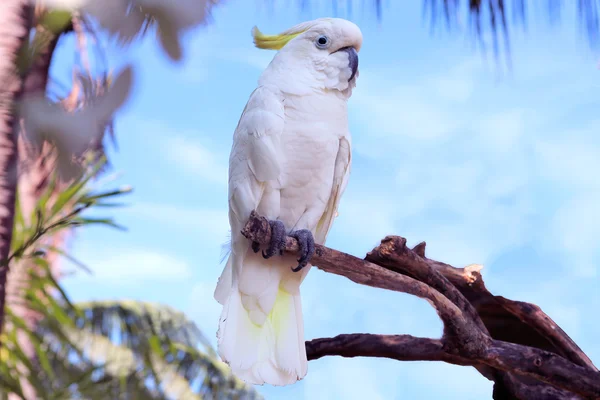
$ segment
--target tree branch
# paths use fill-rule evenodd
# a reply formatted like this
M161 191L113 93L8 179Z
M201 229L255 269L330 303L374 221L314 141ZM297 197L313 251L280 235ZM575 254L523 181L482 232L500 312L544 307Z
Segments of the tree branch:
M428 360L475 367L488 378L495 381L494 398L537 399L563 399L600 398L600 372L572 340L537 306L493 296L486 288L476 267L460 269L425 257L425 242L421 243L411 250L406 245L406 239L389 235L364 260L317 244L311 263L323 271L343 276L359 284L407 293L426 299L437 311L444 324L444 336L440 339L417 338L406 335L353 334L313 340L306 343L307 355L310 360L333 355L348 357L362 356L391 358L403 361ZM241 233L250 240L266 246L270 242L271 230L268 220L253 212ZM294 238L286 237L285 252L297 253L300 247Z
M458 365L470 365L469 360L451 354L446 351L441 340L425 338L419 338L408 335L347 334L343 334L332 338L323 338L311 340L306 342L307 355L309 360L315 360L327 356L358 357L373 357L390 358L402 361L442 361Z
M407 335L342 334L332 338L322 338L305 342L309 361L328 356L357 357L375 357L388 358L403 361L441 361L455 365L468 366L476 366L473 361L448 353L440 340L425 338L419 338ZM517 381L504 383L518 388L518 392L522 394L524 399L582 399L585 398L568 391L545 385L525 385ZM522 359L536 368L542 368L542 364L540 354L528 354L523 356L518 352L521 350L511 348L511 344L498 341L494 341L490 347L491 358L497 359L496 354L502 352L509 360L514 360L517 365L501 366L506 371L512 371L516 368L521 368ZM555 365L547 368L545 373L552 374ZM572 377L574 382L578 376L575 372ZM589 377L587 377L584 386L589 384ZM523 375L530 375L527 371L523 371ZM550 358L558 357L549 353ZM488 363L497 367L500 364ZM584 375L590 372L584 371ZM529 386L533 386L533 391ZM512 376L508 374L504 376Z
M366 260L385 267L390 270L418 279L441 293L460 308L462 312L470 318L477 326L481 330L487 333L487 331L477 312L473 306L449 280L445 277L432 265L424 258L425 244L423 241L416 249L424 255L420 255L414 250L410 250L406 245L406 239L396 236L388 236L382 240L380 245L367 254Z
M411 277L395 273L381 266L320 245L316 245L316 250L312 260L316 267L330 273L343 276L359 284L410 294L428 300L434 307L444 323L445 331L445 345L455 347L464 347L466 351L474 355L482 352L488 337L479 330L472 326L459 308L441 293L428 285ZM266 218L260 217L253 212L248 223L242 232L245 237L266 246L269 242L271 234L270 224ZM288 236L286 239L285 252L299 252L298 242L294 238Z
M513 372L519 375L526 375L550 384L556 387L564 389L588 398L596 399L600 398L600 372L584 367L575 364L554 353L530 347L499 341L493 341L492 345L487 348L487 353L482 361L486 364L504 371Z
M457 268L435 260L426 259L427 263L451 282L476 309L478 314L493 337L497 339L531 346L557 353L579 365L598 370L589 358L557 324L536 305L524 302L510 300L500 296L494 296L487 289L479 272L468 268ZM407 268L398 264L392 267L399 272L406 274ZM425 258L425 242L421 242L418 246L424 247L422 257ZM515 332L518 337L513 336Z

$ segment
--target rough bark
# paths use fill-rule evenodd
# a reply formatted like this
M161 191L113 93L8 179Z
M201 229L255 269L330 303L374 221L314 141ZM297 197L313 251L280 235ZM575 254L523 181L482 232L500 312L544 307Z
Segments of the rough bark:
M26 0L1 0L0 5L0 333L4 322L4 313L8 267L7 259L9 255L13 229L17 175L18 154L17 145L14 106L23 89L23 79L16 67L17 58L29 31L31 20L31 8Z
M428 360L475 367L483 375L495 382L493 395L494 399L600 399L600 372L578 346L538 306L493 295L487 290L476 267L457 268L426 258L424 241L411 249L406 246L406 239L396 236L388 236L363 259L319 245L311 262L316 267L327 272L343 276L359 284L411 294L428 300L435 308L444 324L444 333L441 339L420 338L404 335L347 334L329 338L314 339L306 343L307 355L310 360L333 355L347 357L382 357L405 361ZM254 212L242 232L246 238L264 245L269 243L271 231L267 220ZM286 237L285 252L296 253L299 249L297 241L291 237Z

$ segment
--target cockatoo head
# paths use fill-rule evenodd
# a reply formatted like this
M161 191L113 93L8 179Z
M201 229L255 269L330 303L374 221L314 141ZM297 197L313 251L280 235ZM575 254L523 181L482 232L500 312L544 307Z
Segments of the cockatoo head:
M279 50L262 78L274 84L282 84L289 90L302 91L301 87L328 91L335 90L349 94L355 83L358 76L358 56L362 43L362 34L358 26L351 22L340 18L321 18L299 24L277 35L264 35L255 26L253 30L254 42L257 48Z

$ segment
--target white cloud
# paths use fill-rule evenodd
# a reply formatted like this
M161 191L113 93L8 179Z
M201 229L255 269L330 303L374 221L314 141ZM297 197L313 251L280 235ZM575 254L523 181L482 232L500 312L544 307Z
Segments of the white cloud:
M357 240L368 245L377 245L382 238L388 235L395 233L393 218L390 218L390 210L393 210L393 203L385 196L373 194L368 194L358 190L348 190L340 204L339 215L335 220L329 236L336 241L343 239ZM328 240L327 244L331 244Z
M398 86L389 88L383 92L376 94L365 92L361 92L357 89L351 101L352 107L363 123L368 129L369 134L379 138L400 137L425 140L441 139L457 128L457 122L449 111L431 105L428 99L415 95L414 89L406 86ZM363 81L361 88L366 86Z
M369 184L368 188L353 186L342 201L343 207L355 206L350 222L357 218L355 234L363 235L364 240L373 240L370 232L377 232L381 236L394 233L404 235L411 243L427 240L430 254L459 265L488 262L500 253L527 240L533 228L527 221L535 212L530 185L534 176L529 166L528 141L523 134L528 122L526 114L509 109L490 114L485 114L474 119L457 131L449 132L444 141L406 141L406 147L393 138L391 147L398 145L396 154L382 154L362 167L376 169L386 175L385 170L391 167L396 170L395 176L378 181L379 187ZM373 148L381 148L381 138L362 137Z
M450 394L453 397L468 400L472 400L487 399L492 397L493 383L479 373L475 368L471 367L458 366L439 362L418 362L404 365L403 371L405 371L404 378L411 381L424 388L432 388L432 381L435 381L435 388L430 392L432 397L437 398L449 398Z
M481 78L485 68L472 59L454 68L431 75L426 74L395 86L372 71L361 74L361 81L351 101L351 115L358 114L364 127L355 138L355 153L366 158L368 164L361 167L376 169L382 176L380 188L349 191L342 203L369 204L376 200L376 206L359 216L357 225L366 230L365 239L371 240L368 232L390 231L390 225L411 241L427 240L429 254L459 265L475 262L486 263L512 248L534 240L539 247L548 238L534 239L539 236L540 226L534 223L542 216L558 225L549 231L564 232L573 238L553 236L551 246L559 246L582 266L578 273L590 274L594 258L592 238L597 237L593 223L597 218L591 208L600 198L588 192L600 182L593 171L600 169L597 155L600 151L600 144L589 140L600 127L595 120L582 128L561 132L559 126L553 127L552 122L557 116L553 115L546 104L523 105L508 88L509 84L493 86ZM563 196L560 207L568 207L563 211L537 203L542 192ZM567 203L580 190L586 192L587 203L578 200L572 207ZM568 240L587 245L583 255L577 255ZM385 179L389 167L396 169L395 181ZM355 199L347 197L362 191ZM492 111L485 109L485 105L493 105ZM556 184L560 184L564 190L557 191ZM580 213L570 211L576 206Z
M194 242L201 244L202 248L209 252L210 255L216 255L215 258L219 256L223 246L229 243L230 233L228 214L227 208L213 208L189 207L172 204L148 203L138 203L130 207L126 212L135 217L155 222L155 228L163 230L169 229L178 231L187 235L193 235Z
M513 166L502 169L496 169L495 164L470 153L463 159L456 159L451 151L438 158L419 157L417 162L409 162L401 168L403 172L398 175L396 190L399 199L399 206L394 210L398 225L402 225L402 233L414 241L427 240L430 255L437 255L442 257L448 262L463 264L486 262L512 245L519 244L528 237L529 227L525 221L533 211L530 196L527 191L522 189L529 179L525 170L513 167L521 162L515 158ZM510 195L515 199L506 203L505 198Z
M133 129L144 132L145 139L150 138L149 150L161 156L169 163L183 172L200 178L203 182L226 188L228 180L229 152L229 146L224 147L222 143L217 141L215 135L208 135L194 129L174 128L162 120L134 119L131 123Z
M252 47L251 49L245 48L230 49L222 52L217 56L222 60L245 64L261 72L265 70L277 52L271 51L263 50Z
M464 106L474 93L476 64L472 59L442 74L425 76L415 82L414 77L409 81L394 83L382 78L387 70L367 69L362 70L357 87L350 101L351 112L359 117L370 137L389 141L392 149L401 148L406 139L414 140L418 143L424 141L442 140L453 134L457 134L472 117L471 110ZM381 146L364 148L365 143L358 140L357 151L373 156L381 155L383 150Z
M178 77L189 83L195 84L204 82L210 74L209 66L214 66L216 61L222 64L222 62L240 64L250 67L258 72L264 71L271 61L276 53L275 51L256 49L252 43L252 37L248 35L247 45L242 47L237 44L222 44L215 47L215 41L222 42L222 36L212 27L212 31L204 33L194 38L189 58L184 66L183 73L178 75Z
M585 277L595 277L598 273L597 263L600 258L600 249L597 239L600 235L600 182L596 172L600 170L600 141L597 136L600 126L599 121L593 121L577 129L571 129L559 135L548 135L549 137L542 137L535 142L534 153L538 175L555 189L557 206L548 223L549 228L546 248L558 248L564 256L567 270L575 275Z
M195 284L191 292L188 306L186 312L196 323L201 330L210 341L215 349L217 345L216 340L216 334L218 327L219 318L223 307L214 299L213 294L216 287L217 279L220 273L219 268L219 274L215 274L214 282L199 282Z
M384 400L389 392L388 381L381 375L388 376L368 366L370 360L358 359L343 359L335 357L310 363L308 373L304 383L305 387L304 394L304 399L330 399L361 400L365 399Z
M450 103L467 103L472 97L476 90L476 79L481 69L481 61L478 57L473 57L455 65L445 70L443 74L429 76L417 85L422 89L421 93L431 93L433 98L439 98L445 100Z
M525 118L532 118L524 110L507 108L506 110L501 110L497 113L484 115L480 120L475 120L476 125L476 130L479 134L479 143L489 155L497 155L510 156L515 149L523 138L525 131Z
M598 237L600 237L600 189L593 192L587 192L570 200L558 210L551 222L552 226L551 234L553 242L560 244L566 258L567 269L576 275L593 278L598 274L597 262L600 258L600 248L598 244Z
M121 252L113 248L111 257L89 257L90 261L85 264L93 271L93 275L81 273L75 279L119 285L138 285L142 282L166 282L171 283L189 279L191 275L191 270L188 264L174 256L147 249L129 249Z
M482 376L473 368L451 365L439 362L404 362L380 358L352 358L328 357L310 363L308 374L304 382L304 399L347 399L352 400L402 398L417 399L426 391L429 398L458 398L468 400L477 400L491 397L493 383Z
M229 228L228 211L226 208L198 208L167 204L143 202L134 204L127 212L160 222L166 224L172 224L178 228L191 229L206 230L208 235L223 236L227 234Z
M196 62L197 65L187 66L182 69L182 71L177 74L177 77L183 80L188 83L193 84L199 84L205 82L210 76L210 70L200 62Z
M562 274L553 279L545 279L544 275L540 274L537 280L521 287L517 290L511 289L515 286L507 282L503 292L506 297L536 304L570 336L580 346L585 349L586 345L594 343L600 326L595 322L584 316L595 313L600 303L600 297L595 289L594 281L588 278L571 274Z
M166 155L170 161L188 172L196 175L207 182L224 186L228 181L228 160L227 155L213 147L204 144L199 141L190 139L183 136L175 136L166 140Z
M593 187L600 188L600 181L597 176L597 171L600 171L600 146L589 139L595 136L600 130L600 126L590 126L588 136L582 140L577 138L573 132L567 132L562 138L541 140L536 143L534 148L539 174L545 178L564 185L571 186L574 190Z

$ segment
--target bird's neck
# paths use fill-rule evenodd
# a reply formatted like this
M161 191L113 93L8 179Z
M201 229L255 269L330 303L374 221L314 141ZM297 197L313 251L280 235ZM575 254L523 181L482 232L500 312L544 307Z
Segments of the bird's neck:
M298 59L291 66L289 60L283 60L275 56L267 68L260 77L258 82L260 86L269 85L275 86L283 93L287 95L298 96L311 96L313 95L326 96L332 99L347 101L350 97L352 93L352 89L355 85L354 79L347 89L342 91L337 89L328 87L325 80L320 71L315 71L314 67L309 59Z

